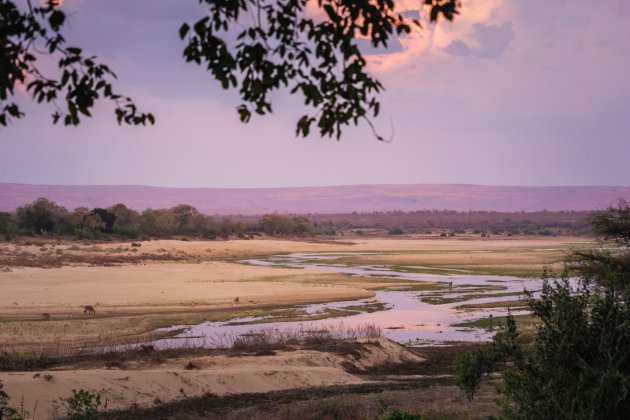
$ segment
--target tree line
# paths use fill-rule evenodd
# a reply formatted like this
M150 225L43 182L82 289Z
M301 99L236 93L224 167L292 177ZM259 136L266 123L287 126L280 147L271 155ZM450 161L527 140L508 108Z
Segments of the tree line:
M415 234L439 234L443 232L448 236L466 233L496 235L589 235L592 231L588 220L594 211L549 211L545 210L532 212L465 211L441 210L418 210L416 211L392 211L314 214L302 215L321 228L327 227L338 232L364 234L369 230L375 233L388 234L404 233ZM230 215L231 220L247 223L256 222L257 216L252 215Z
M8 241L19 235L66 236L74 236L79 239L103 239L114 236L132 239L155 237L162 238L176 236L186 236L204 239L226 239L230 237L248 238L255 235L265 234L272 236L307 236L332 233L328 228L320 229L304 217L273 214L265 214L253 223L246 223L225 218L219 219L200 213L195 207L185 204L163 209L149 209L139 212L119 203L107 208L95 208L79 207L71 211L45 198L39 198L33 202L19 207L14 213L0 212L0 234Z
M107 208L94 208L80 207L71 211L45 198L39 198L33 202L22 206L12 213L0 212L0 235L8 240L19 235L57 235L74 236L80 239L102 239L112 235L131 239L182 236L204 239L225 239L231 237L245 238L261 234L272 236L359 235L442 234L440 236L455 236L466 233L485 235L560 235L565 234L590 235L589 217L594 213L589 211L561 211L515 212L426 210L407 212L398 211L363 213L333 214L292 214L238 215L215 217L203 214L193 206L182 204L166 209L149 209L139 212L119 203Z

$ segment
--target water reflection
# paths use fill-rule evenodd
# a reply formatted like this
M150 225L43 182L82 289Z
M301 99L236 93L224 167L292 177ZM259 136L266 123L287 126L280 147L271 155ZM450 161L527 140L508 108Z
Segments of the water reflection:
M344 327L352 328L369 323L381 328L385 336L397 342L434 345L451 341L488 341L495 332L482 329L454 327L455 324L491 316L502 316L507 314L507 308L457 310L458 305L484 303L506 300L518 300L519 296L498 296L482 297L489 294L519 293L526 289L531 291L541 288L541 280L502 276L459 274L443 275L396 271L388 267L374 265L350 266L334 263L338 258L366 254L342 253L319 254L295 253L263 259L251 259L243 262L255 265L291 267L351 274L355 276L383 276L411 281L440 282L444 287L440 290L418 291L379 291L374 298L360 300L298 306L309 316L335 311L347 315L313 321L308 320L285 322L277 322L258 317L235 319L228 322L207 322L197 325L185 327L185 331L174 338L159 340L154 344L160 347L177 347L184 342L188 345L216 346L218 342L224 345L225 337L268 329L322 329L334 324L342 323ZM383 304L385 309L380 311L355 313L357 306L369 304L375 300ZM433 298L441 304L431 304L421 299ZM261 322L254 324L242 324L253 321ZM182 329L181 325L171 329ZM448 286L452 281L452 289ZM487 290L490 286L495 290Z

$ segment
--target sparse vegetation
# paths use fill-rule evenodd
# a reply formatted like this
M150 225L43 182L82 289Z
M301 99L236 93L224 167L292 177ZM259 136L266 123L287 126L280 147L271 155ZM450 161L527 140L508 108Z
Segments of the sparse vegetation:
M9 398L4 389L3 383L0 380L0 419L2 420L6 419L7 420L21 420L21 418L18 414L17 410L9 405Z
M463 356L456 364L459 384L471 400L480 385L482 374L503 371L502 394L505 400L504 411L507 418L609 419L625 417L630 407L630 290L625 262L630 254L630 231L627 227L630 219L630 207L626 201L620 201L618 206L597 213L593 219L596 234L603 240L617 244L611 249L591 250L586 253L579 251L570 256L570 266L580 275L572 281L567 270L559 277L545 280L540 298L529 297L529 305L534 316L540 320L537 333L527 341L520 337L513 317L507 317L507 331L495 337L492 347Z
M83 389L75 390L73 388L71 396L63 400L68 410L68 417L73 420L94 420L98 418L101 405L101 396L99 393Z

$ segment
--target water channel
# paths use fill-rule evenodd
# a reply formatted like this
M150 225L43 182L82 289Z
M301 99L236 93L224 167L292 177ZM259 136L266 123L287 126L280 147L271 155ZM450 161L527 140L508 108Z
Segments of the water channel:
M339 258L360 255L356 253L332 253L328 254L294 253L259 259L246 260L241 263L256 265L299 268L349 274L354 276L391 278L409 281L439 283L443 286L440 290L406 291L389 290L377 291L374 298L350 301L298 306L308 316L332 312L339 316L317 320L301 320L282 322L274 322L273 318L255 317L234 319L227 322L208 322L191 326L174 326L169 329L183 331L174 337L156 341L155 345L162 348L179 346L183 344L212 347L226 344L225 338L272 329L284 330L289 329L322 330L335 325L350 328L371 324L382 329L383 336L398 342L419 345L444 345L451 342L470 341L489 341L496 330L455 326L458 324L483 318L503 316L507 314L507 307L462 309L457 307L463 304L475 304L522 299L522 290L536 291L541 288L541 280L494 275L452 274L428 274L416 272L398 271L386 266L374 265L346 265L333 263ZM376 302L381 304L378 311L357 313L357 306L372 306ZM513 314L524 313L522 309L512 310Z

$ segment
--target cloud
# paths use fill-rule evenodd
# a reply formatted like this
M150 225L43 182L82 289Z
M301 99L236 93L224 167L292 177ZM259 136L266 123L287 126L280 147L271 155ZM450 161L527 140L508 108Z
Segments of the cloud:
M462 57L469 57L472 53L471 49L465 42L460 39L455 39L443 50L450 55Z
M388 46L386 47L381 46L377 47L374 47L369 39L365 38L357 39L356 41L357 45L363 54L370 55L375 55L390 54L400 52L403 50L402 44L397 37L391 37L388 41Z
M405 10L400 13L403 16L408 19L414 19L419 20L420 18L421 10L415 9L411 9L413 10Z
M473 34L478 42L479 47L476 52L476 55L482 58L495 59L500 58L505 52L509 46L510 43L516 38L510 22L507 22L500 26L496 25L488 25L481 23L473 24Z
M473 56L486 59L497 59L502 57L507 50L510 44L515 38L515 34L512 28L512 24L508 22L501 25L490 25L483 23L477 23L473 25L472 34L472 39L476 42L476 46L471 46L461 39L456 39L450 42L444 50L447 54L462 57L466 57Z

